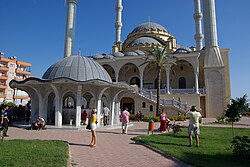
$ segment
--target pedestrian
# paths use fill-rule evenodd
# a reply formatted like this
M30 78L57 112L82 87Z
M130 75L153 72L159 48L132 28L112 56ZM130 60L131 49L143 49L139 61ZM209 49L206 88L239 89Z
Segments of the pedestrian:
M164 111L162 110L161 114L160 115L160 130L162 133L166 133L166 115Z
M110 110L107 106L104 106L103 110L104 118L104 126L108 125L109 124L109 120Z
M25 119L27 124L28 124L30 119L31 113L31 100L29 100L25 107Z
M142 121L142 113L143 112L139 111L139 120Z
M9 106L7 105L3 105L2 107L1 114L2 120L1 121L3 129L3 135L4 137L8 137L7 132L8 132L9 120L7 116L8 116L8 112Z
M37 117L39 118L35 121L33 129L34 128L36 130L44 129L45 127L45 122L44 118L43 118L40 116Z
M200 111L199 113L196 109L196 106L192 105L194 106L191 106L190 112L189 110L187 113L184 114L188 117L189 117L189 125L188 129L189 139L189 145L187 146L191 147L192 145L192 135L194 132L196 141L196 147L199 147L199 133L200 135L199 120L200 120L202 116L201 117Z
M87 111L86 113L85 109L81 115L81 120L83 125L86 125L87 117Z
M122 134L127 134L128 127L130 114L128 111L128 107L127 109L126 106L124 112L123 110L121 114L122 122Z
M97 136L96 135L97 118L97 113L96 109L92 109L91 116L89 122L90 120L90 125L92 137L91 142L89 145L91 147L96 147Z

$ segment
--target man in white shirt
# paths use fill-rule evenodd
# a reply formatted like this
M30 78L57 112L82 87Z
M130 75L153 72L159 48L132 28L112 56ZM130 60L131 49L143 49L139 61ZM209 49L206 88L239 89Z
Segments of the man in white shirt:
M200 120L202 116L201 117L200 111L199 113L196 109L196 106L192 106L190 110L186 114L187 117L189 117L189 125L188 129L189 139L189 145L187 146L191 147L192 145L192 136L193 132L195 134L196 142L196 147L199 147L199 133L200 135L199 120Z
M109 124L109 120L110 110L107 106L104 106L103 110L104 118L104 126L108 125Z

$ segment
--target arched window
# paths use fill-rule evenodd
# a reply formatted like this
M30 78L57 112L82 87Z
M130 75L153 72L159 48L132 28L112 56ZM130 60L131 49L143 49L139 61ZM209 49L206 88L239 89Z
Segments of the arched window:
M136 77L133 77L130 81L131 86L132 85L136 84L139 88L140 86L140 79Z
M179 89L185 89L186 87L186 79L184 77L180 77L179 80Z
M153 105L150 105L150 110L152 113L153 109Z
M146 108L146 103L144 102L142 102L142 108Z
M75 107L75 103L74 99L70 96L69 96L65 98L64 103L64 108L74 108Z

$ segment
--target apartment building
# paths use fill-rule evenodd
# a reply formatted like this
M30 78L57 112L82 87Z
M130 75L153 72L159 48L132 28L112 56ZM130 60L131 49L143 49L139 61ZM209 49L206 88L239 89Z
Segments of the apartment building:
M23 80L28 77L29 77L31 73L30 70L31 64L27 62L19 61L15 56L9 57L4 57L4 53L0 51L0 103L4 101L9 102L13 102L18 105L19 104L26 104L29 99L29 97L27 93L23 91L17 89L13 89L9 87L9 83L12 79L19 80Z

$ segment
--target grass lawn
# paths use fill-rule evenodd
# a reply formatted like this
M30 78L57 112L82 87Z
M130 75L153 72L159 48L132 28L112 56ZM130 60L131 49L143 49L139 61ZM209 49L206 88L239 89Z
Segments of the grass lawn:
M162 151L167 154L177 158L182 161L195 167L219 167L223 166L228 167L245 167L250 166L250 157L247 159L242 159L233 155L232 154L232 149L230 149L232 137L232 133L231 128L204 127L201 127L200 142L200 147L195 147L195 140L193 136L193 147L187 147L188 143L189 145L188 139L187 128L182 128L182 132L178 134L174 135L173 133L162 134L158 135L140 136L136 137L135 140L145 143ZM241 136L246 135L250 136L250 129L235 129L236 135Z
M62 141L55 141L35 140L3 140L5 141L0 141L0 166L3 167L32 167L36 166L43 167L67 167L68 153L69 148L67 143Z

